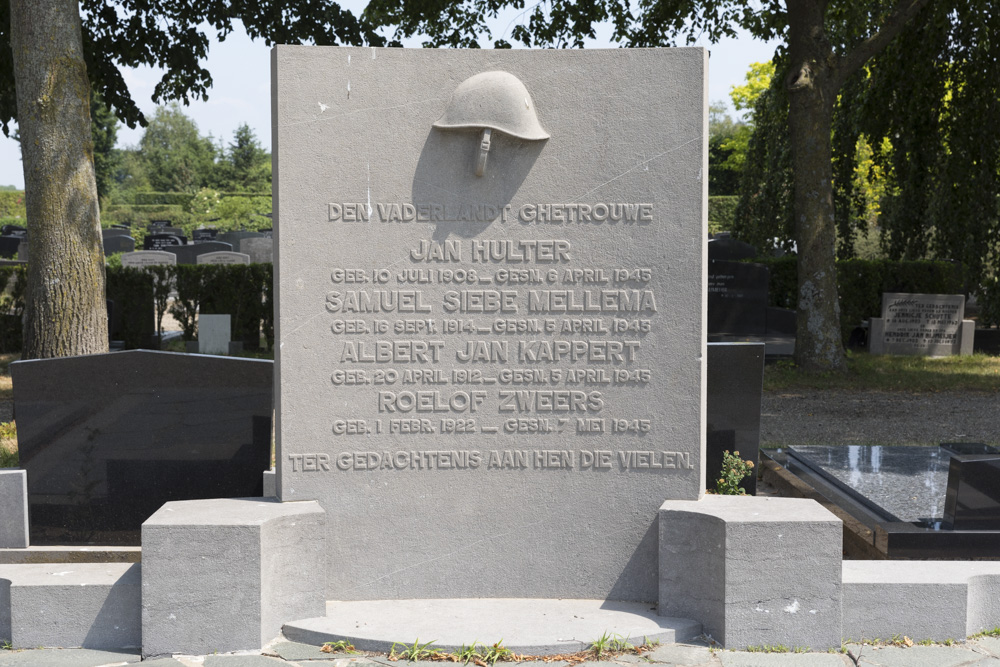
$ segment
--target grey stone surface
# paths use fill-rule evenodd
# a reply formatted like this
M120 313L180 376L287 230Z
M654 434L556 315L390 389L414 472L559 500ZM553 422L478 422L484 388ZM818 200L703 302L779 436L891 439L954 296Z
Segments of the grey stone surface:
M700 665L709 663L714 656L714 652L707 647L673 644L669 644L660 647L646 654L643 658L655 663L666 663L672 665Z
M861 651L859 666L898 667L956 667L960 665L966 665L986 657L965 648L938 646L915 646L906 648L893 646L877 647L866 646ZM859 653L854 651L855 657Z
M177 262L177 256L173 253L156 250L130 252L121 255L122 265L126 267L137 267L157 265L175 265Z
M916 641L958 639L1000 626L1000 563L984 561L861 561L843 561L843 587L844 593L843 634L846 639L886 639L896 635L905 635Z
M132 664L140 662L140 655L132 652L119 652L82 649L50 649L52 650L4 651L0 651L0 667L101 667L125 663Z
M852 664L845 657L838 654L797 653L758 653L721 651L717 654L723 667L846 667Z
M143 563L142 631L144 655L188 654L256 650L279 634L282 623L289 619L310 617L323 614L326 564L325 514L316 502L281 503L262 499L219 499L167 503L142 525Z
M267 647L267 653L272 653L286 660L325 660L333 658L333 654L321 652L321 644L312 644L290 641L279 641Z
M26 471L22 469L0 469L0 548L24 548L29 547L27 482Z
M279 667L283 665L288 667L288 663L280 659L270 657L255 655L210 655L205 657L204 663L204 667Z
M345 638L359 650L389 651L394 642L411 645L417 640L425 641L434 640L436 648L453 651L474 641L488 645L502 639L504 646L518 654L539 655L576 652L588 648L591 642L605 634L626 636L634 645L646 638L667 643L693 638L701 632L700 625L690 620L658 616L649 604L591 600L506 599L435 599L431 600L399 600L327 602L326 616L286 622L283 629L284 636L296 642L317 645Z
M273 259L273 251L274 243L272 238L262 238L254 237L241 239L239 245L240 252L249 255L251 263L271 263Z
M56 647L76 647L105 650L139 648L141 641L139 617L140 603L140 568L138 564L116 563L109 564L88 563L0 565L0 638L9 639L13 648Z
M951 295L896 293L885 292L882 296L881 344L872 349L874 353L943 356L959 354L962 349L961 335L963 330L965 295Z
M703 623L705 633L730 649L762 644L825 649L841 646L841 570L842 522L815 501L800 499L709 495L698 501L666 501L660 510L659 613L673 616L685 614Z
M962 320L959 336L959 347L958 354L965 356L974 353L975 320Z
M263 491L262 496L266 498L276 497L276 472L274 468L263 471Z
M198 255L196 258L196 264L210 264L214 265L227 264L249 264L251 260L249 255L241 252L223 251L217 251Z
M331 565L329 596L337 600L465 596L656 599L656 510L665 498L696 499L705 486L702 472L704 389L704 264L706 252L706 51L699 49L493 51L314 48L277 46L273 54L278 370L278 494L282 500L317 499L330 511ZM468 130L434 128L460 83L489 70L507 72L521 81L530 95L508 109L486 102ZM549 140L523 140L508 135L497 115L535 114ZM494 128L484 176L475 175L484 127ZM614 81L615 92L597 104L583 103L598 81Z
M201 243L193 244L166 246L165 251L175 254L177 259L177 264L196 264L199 257L206 254L217 252L231 252L234 246L230 243L219 241L206 241Z
M974 644L980 647L995 657L1000 658L1000 637L981 637L974 640Z
M231 338L231 314L198 314L198 350L199 354L220 355L227 355L229 351L229 345Z

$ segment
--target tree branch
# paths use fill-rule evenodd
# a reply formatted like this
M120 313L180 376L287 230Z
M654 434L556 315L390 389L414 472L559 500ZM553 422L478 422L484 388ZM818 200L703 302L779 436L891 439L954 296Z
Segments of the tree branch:
M928 4L931 0L900 0L884 24L881 29L839 59L832 74L835 90L839 90L848 77L871 58L881 52L902 30L910 20Z

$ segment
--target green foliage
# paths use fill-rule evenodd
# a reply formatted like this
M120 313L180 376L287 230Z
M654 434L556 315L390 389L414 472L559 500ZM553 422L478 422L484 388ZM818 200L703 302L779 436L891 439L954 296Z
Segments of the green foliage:
M181 326L183 341L194 341L197 329L197 315L203 292L204 276L199 265L175 265L174 270L175 286L177 294L173 304L170 308L170 313Z
M14 468L19 466L19 455L15 421L0 423L0 468ZM10 644L8 643L4 646L0 646L0 648L10 649Z
M710 196L708 199L708 218L710 222L718 223L721 230L731 230L735 217L735 213L739 198L735 196Z
M132 204L136 206L163 206L180 207L185 210L189 208L196 195L188 192L136 192Z
M270 189L271 179L271 163L269 154L264 150L252 129L245 122L234 131L233 141L229 144L217 166L213 181L216 188L225 191L262 192Z
M435 648L430 648L436 642L432 641L421 644L419 643L419 639L416 639L412 646L407 646L403 644L398 644L394 642L390 650L389 655L389 659L403 659L411 661L427 660L441 655L441 652ZM397 646L401 648L397 654Z
M0 267L0 353L19 352L22 348L23 343L22 332L22 318L25 304L24 299L27 280L27 270L25 265Z
M994 276L984 280L977 289L977 299L979 306L979 311L978 322L980 326L987 327L993 327L1000 326L1000 278Z
M26 217L26 211L24 197L24 192L20 190L2 190L0 193L0 218L19 218L23 221Z
M739 456L739 450L731 453L727 450L723 452L723 461L720 476L715 482L715 493L721 495L746 495L746 491L739 486L742 480L751 474L755 464L748 460L742 460Z
M183 113L176 101L167 107L158 107L148 125L139 144L142 159L150 185L158 191L194 192L207 184L215 164L216 151L212 140L201 136L195 123Z
M967 275L962 266L955 262L873 260L851 259L837 262L838 291L840 296L841 332L845 343L853 330L864 320L881 315L881 293L886 292L941 294L967 293L966 281ZM778 258L760 258L752 261L766 266L769 271L769 305L783 308L796 309L798 296L797 257L791 255Z
M147 347L154 332L154 279L152 274L143 268L124 267L116 268L108 267L106 271L106 297L114 302L115 319L120 325L118 332L127 349L139 349Z
M90 103L91 129L93 144L93 159L98 197L101 202L109 196L114 185L115 175L121 161L121 153L114 148L117 140L118 118L107 108L98 92L92 90Z
M169 311L182 327L184 340L194 340L197 333L197 314L230 314L232 318L232 340L242 340L247 351L258 349L262 326L268 347L272 349L274 344L273 307L272 303L273 277L272 264L252 264L248 265L179 265L165 268L171 271L177 296Z
M709 196L735 195L738 189L739 181L739 170L732 167L730 159L733 152L733 148L727 148L728 143L735 134L745 130L745 126L741 123L735 121L725 112L726 108L723 102L713 102L709 108Z

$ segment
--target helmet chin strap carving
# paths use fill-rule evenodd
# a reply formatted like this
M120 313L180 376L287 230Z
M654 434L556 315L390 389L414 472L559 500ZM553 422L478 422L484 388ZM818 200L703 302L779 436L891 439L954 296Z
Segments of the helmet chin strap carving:
M492 130L489 128L484 128L482 134L475 173L477 177L482 177L484 174L491 143L491 136Z

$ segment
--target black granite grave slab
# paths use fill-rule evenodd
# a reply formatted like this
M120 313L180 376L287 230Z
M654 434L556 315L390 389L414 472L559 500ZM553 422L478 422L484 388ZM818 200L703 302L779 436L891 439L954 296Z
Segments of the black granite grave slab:
M765 345L761 343L707 343L706 450L706 478L708 488L713 488L721 470L723 451L739 451L741 459L753 461L755 468L753 473L739 485L750 495L756 495L757 467L759 459L760 421Z
M192 235L192 239L194 243L200 243L208 241L214 241L219 233L217 229L203 228L199 229L193 230Z
M228 243L217 241L207 241L194 244L177 246L168 246L161 249L177 254L177 264L196 264L198 256L209 253L224 251L233 251L232 245Z
M111 235L104 237L103 242L104 252L106 256L111 254L118 253L131 252L135 251L135 239L126 235Z
M87 543L138 545L141 523L168 500L261 496L263 471L270 467L273 362L148 351L131 351L86 356L16 362L11 365L21 467L27 469L31 544L72 544Z
M102 236L105 238L112 236L131 236L131 233L128 227L118 226L112 226L114 227L102 229Z
M757 250L754 246L727 236L718 236L708 241L708 256L710 260L717 260L736 261L746 259L752 259L758 256Z
M182 245L186 241L179 236L171 234L161 234L157 233L147 235L144 239L143 250L165 250L169 248Z
M23 236L0 236L0 257L9 258L16 258L18 253L18 248L21 242L25 240Z
M763 265L739 262L713 260L708 263L708 334L730 334L764 336L767 329L768 269Z
M948 483L944 513L944 524L946 528L964 530L1000 530L1000 449L980 443L945 443L940 447L951 456L948 475Z

